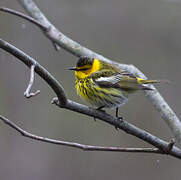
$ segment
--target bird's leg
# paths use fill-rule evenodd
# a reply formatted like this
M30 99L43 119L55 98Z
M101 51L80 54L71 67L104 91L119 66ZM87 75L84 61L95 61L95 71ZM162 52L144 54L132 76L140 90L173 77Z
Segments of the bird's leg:
M105 113L106 111L102 109L106 106L101 106L95 109L101 111ZM96 121L96 118L94 116L94 121Z
M118 121L121 120L123 120L123 117L119 116L119 110L117 106L116 111L116 117ZM115 124L115 129L118 130L117 124L116 126ZM115 123L116 125L116 122Z
M119 109L117 107L116 110L116 117L118 118Z

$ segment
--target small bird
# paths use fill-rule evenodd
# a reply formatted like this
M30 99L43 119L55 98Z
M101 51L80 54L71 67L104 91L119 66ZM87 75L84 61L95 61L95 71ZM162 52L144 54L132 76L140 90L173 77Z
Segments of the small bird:
M104 108L116 108L116 118L122 118L118 116L118 107L124 105L128 100L128 96L138 90L154 90L144 85L146 84L155 83L159 83L159 80L148 80L142 79L131 74L124 70L120 69L114 65L98 59L96 58L85 57L81 57L78 61L75 67L69 68L69 70L75 71L75 87L78 95L83 99L88 102L99 110L101 110Z

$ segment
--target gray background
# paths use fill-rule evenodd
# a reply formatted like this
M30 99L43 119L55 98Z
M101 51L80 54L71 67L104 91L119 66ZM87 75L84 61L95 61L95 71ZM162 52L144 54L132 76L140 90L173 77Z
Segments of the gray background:
M173 82L169 85L165 84L156 86L179 117L181 104L180 97L181 87L180 83L181 51L181 1L157 0L111 0L94 0L90 1L80 0L40 0L36 3L49 19L65 34L83 45L116 61L122 63L133 64L142 70L149 78L168 79ZM0 176L2 180L41 179L47 180L70 179L100 179L136 179L141 180L145 179L150 180L156 179L175 180L180 179L181 161L171 157L151 154L144 154L100 152L85 152L76 149L39 142L21 136L0 121ZM27 86L29 78L29 71L27 67L16 59L0 49L0 113L30 132L43 136L63 140L95 145L130 147L149 147L149 145L136 138L121 131L117 131L111 126L99 121L95 122L90 117L58 108L49 103L55 95L45 82L37 76L33 88L34 90L41 89L41 94L29 100L24 98L23 93ZM77 58L62 49L56 53L51 43L37 27L20 18L0 12L0 33L2 38L10 42L33 57L60 81L65 89L67 96L75 101L83 103L76 94L74 87L74 74L64 69L75 65ZM168 141L172 138L170 131L165 123L149 101L144 97L143 93L140 92L133 96L125 106L120 108L120 113L127 121L156 135ZM24 11L17 1L7 0L1 0L0 5L22 11Z

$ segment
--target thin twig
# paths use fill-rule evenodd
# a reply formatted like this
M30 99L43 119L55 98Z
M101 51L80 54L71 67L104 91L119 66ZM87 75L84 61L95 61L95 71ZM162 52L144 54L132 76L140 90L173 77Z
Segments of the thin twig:
M9 8L4 7L0 7L0 11L15 15L20 17L26 20L27 20L32 23L36 25L40 28L45 31L47 31L48 27L43 25L43 24L38 21L35 19L29 16L24 14L24 13L19 12Z
M119 67L119 68L124 69L133 74L146 79L147 77L138 69L134 66L133 65L119 64L114 62L109 59L106 58L101 55L94 52L89 49L82 46L78 43L74 41L66 36L61 32L52 24L51 23L40 10L34 2L33 0L18 0L28 13L39 22L44 25L51 28L50 29L46 35L52 42L54 42L64 49L73 54L79 57L82 56L96 57L101 59L110 63L113 63ZM151 101L155 108L160 114L161 116L165 121L171 130L171 131L179 144L181 145L181 123L179 119L172 109L170 107L165 100L154 86L150 87L155 90L153 91L145 91L145 94L147 98Z
M59 82L44 68L33 59L22 51L18 49L12 45L1 39L0 40L0 48L1 48L18 58L18 60L22 61L24 63L29 67L34 64L36 63L35 70L35 72L47 82L50 87L54 90L58 97L57 105L62 108L63 108L80 113L99 119L120 129L121 129L127 133L133 135L154 146L164 153L165 153L178 158L181 159L181 150L175 146L173 146L170 150L169 143L145 131L125 121L124 120L120 121L115 117L110 115L105 112L93 109L89 107L72 101L66 98L63 88Z
M1 115L0 114L0 119L9 126L17 131L23 136L36 140L45 142L54 144L66 146L73 147L86 151L104 151L119 152L144 153L152 153L161 154L165 154L165 153L161 151L157 148L129 148L111 147L99 146L87 145L74 142L70 142L58 140L52 139L45 137L39 136L28 132L24 130L10 120L6 118Z
M18 11L8 8L4 7L0 7L0 11L15 15L24 19L34 24L40 28L45 34L49 34L49 33L48 31L52 28L50 27L45 25L40 23L40 22L33 18L29 16L24 14L25 13L19 12ZM54 42L52 41L54 47L56 51L60 50L60 46Z
M40 92L40 90L38 90L34 93L30 93L30 91L34 81L34 71L36 64L32 64L34 65L31 65L30 78L30 80L27 88L25 92L24 91L24 95L26 98L30 98L35 96L39 94Z

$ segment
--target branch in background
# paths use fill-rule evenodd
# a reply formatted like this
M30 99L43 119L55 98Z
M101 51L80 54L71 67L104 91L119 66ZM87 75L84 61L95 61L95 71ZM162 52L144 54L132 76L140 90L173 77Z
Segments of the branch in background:
M1 120L12 128L19 132L21 135L32 139L49 143L54 144L66 146L70 147L74 147L78 149L80 149L86 151L100 151L117 152L126 152L143 153L151 153L162 154L166 154L162 151L161 151L157 148L128 148L112 147L94 146L90 145L86 145L78 143L72 142L63 141L52 139L45 137L38 136L30 133L24 130L14 123L8 119L0 115L0 118Z
M58 82L50 73L37 62L32 58L23 52L7 42L1 39L0 40L0 48L1 48L18 58L18 59L29 67L30 67L35 64L35 71L41 78L45 80L48 84L54 91L57 95L59 99L54 99L54 103L60 107L63 108L84 114L89 116L94 117L112 125L117 127L117 128L121 129L127 133L133 135L154 146L159 149L162 153L171 155L172 156L181 159L181 150L175 146L174 147L174 143L169 143L143 130L125 121L120 121L115 117L108 114L102 111L96 110L89 107L72 101L68 99L67 99L62 86ZM6 123L9 125L12 127L12 123ZM14 126L14 127L17 131L19 129Z
M8 13L13 14L22 18L34 24L40 28L46 35L50 29L50 28L42 24L38 21L33 18L22 13L9 8L4 7L0 7L0 11L2 11ZM54 47L56 51L60 50L60 46L54 42L52 41Z
M74 41L66 36L61 32L53 25L50 22L40 10L34 2L33 0L18 0L25 9L29 14L32 17L37 21L43 26L49 29L45 34L53 43L59 46L78 57L83 56L95 57L116 65L120 68L125 70L135 75L145 79L147 78L143 73L134 66L133 65L119 64L114 62L109 59L106 58L101 55L94 52L82 46L78 43ZM145 94L147 98L151 101L157 111L159 112L161 116L165 121L171 130L172 133L179 144L181 145L181 123L179 119L174 112L167 103L158 91L153 85L149 85L155 91L145 91ZM37 26L42 30L41 26Z
M30 91L34 81L34 73L35 65L37 64L35 64L31 65L31 67L30 80L28 86L25 92L24 91L24 95L26 98L30 98L39 94L40 92L40 90L38 90L34 93L30 93Z
M4 7L0 7L0 11L12 14L20 17L26 20L27 20L32 23L39 27L41 29L45 31L47 30L47 27L45 26L44 25L33 18L22 13L9 8Z

